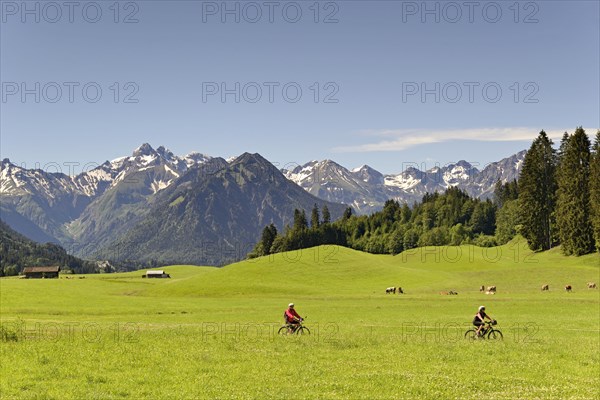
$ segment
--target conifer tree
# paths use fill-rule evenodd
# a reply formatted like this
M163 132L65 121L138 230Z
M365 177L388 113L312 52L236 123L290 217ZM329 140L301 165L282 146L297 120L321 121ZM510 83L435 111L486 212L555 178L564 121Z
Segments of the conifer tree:
M557 176L558 184L556 214L556 221L559 231L559 236L563 253L567 255L582 255L592 252L594 248L593 233L590 215L590 141L583 128L579 127L569 139L560 162Z
M265 226L262 233L260 245L260 255L267 255L271 254L271 248L274 241L277 236L277 230L273 223L269 225Z
M293 230L296 231L301 231L308 228L308 225L305 212L306 211L302 210L295 209L294 212L294 219Z
M567 147L570 137L568 133L566 132L565 131L561 139L560 145L557 156L559 156L558 157L557 167L559 163L560 165L560 161L563 157Z
M327 205L324 205L322 211L323 224L330 224L331 222L331 215Z
M353 213L353 209L351 207L347 207L344 211L342 219L346 220L352 217Z
M520 220L522 224L522 233L532 250L548 250L552 245L552 216L554 211L555 203L556 180L555 173L556 161L555 152L552 146L552 142L542 130L531 146L525 157L518 185Z
M320 223L320 215L318 207L316 203L315 203L313 208L311 212L311 228L316 229L319 227Z
M600 252L600 130L598 130L595 139L593 147L592 159L590 167L590 179L589 183L590 191L590 202L592 218L592 224L594 232L596 250Z

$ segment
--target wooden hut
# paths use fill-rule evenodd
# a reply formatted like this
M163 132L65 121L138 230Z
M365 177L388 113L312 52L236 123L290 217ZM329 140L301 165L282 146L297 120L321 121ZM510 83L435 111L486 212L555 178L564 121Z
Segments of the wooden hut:
M26 279L35 278L39 278L37 279L46 278L59 278L60 266L47 266L43 267L25 267L23 271Z
M170 278L170 275L166 273L162 270L150 270L146 272L145 277L148 278Z

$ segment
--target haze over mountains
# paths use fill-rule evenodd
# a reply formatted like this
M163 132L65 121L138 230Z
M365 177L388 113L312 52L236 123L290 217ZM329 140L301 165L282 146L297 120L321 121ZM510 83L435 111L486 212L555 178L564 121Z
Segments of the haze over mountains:
M185 263L217 265L243 258L256 242L265 224L274 223L279 230L292 220L294 208L305 209L308 214L315 203L321 208L326 204L334 220L340 216L348 203L360 214L378 210L389 197L411 203L420 199L426 192L441 191L451 186L457 186L476 197L491 196L496 181L516 180L525 152L521 152L508 158L489 165L481 171L464 161L424 172L412 167L397 175L384 175L367 166L349 170L330 160L310 162L293 170L279 170L260 155L245 153L228 161L194 152L180 158L162 146L155 149L144 143L129 156L106 162L94 169L75 176L21 168L6 159L2 161L0 175L0 217L15 230L36 241L60 243L70 252L85 258L167 263Z

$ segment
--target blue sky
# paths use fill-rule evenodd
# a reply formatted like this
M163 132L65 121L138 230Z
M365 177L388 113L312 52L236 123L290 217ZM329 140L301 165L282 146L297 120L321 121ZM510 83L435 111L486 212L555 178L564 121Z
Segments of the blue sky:
M113 1L79 2L70 10L63 3L1 2L0 73L2 96L0 104L1 156L28 167L52 163L98 163L128 154L143 142L167 147L180 156L193 151L225 157L256 151L281 167L329 157L350 168L368 164L384 173L398 173L409 163L431 167L464 159L482 167L527 147L542 128L556 137L582 124L591 136L600 125L600 10L598 1L474 2L468 7L465 2L345 1L247 2L161 1L120 2L116 8Z

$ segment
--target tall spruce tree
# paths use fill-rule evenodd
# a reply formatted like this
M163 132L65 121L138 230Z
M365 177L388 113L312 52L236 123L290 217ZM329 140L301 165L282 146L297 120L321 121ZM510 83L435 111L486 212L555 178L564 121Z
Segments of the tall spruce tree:
M324 205L322 211L323 224L329 224L331 221L331 215L327 205Z
M274 224L272 223L264 227L262 234L260 244L260 255L267 255L271 254L271 248L273 243L277 236L277 230Z
M560 165L560 161L563 157L566 151L570 137L571 136L567 133L569 132L564 132L563 136L562 136L557 156L558 156L558 158L557 167L559 163Z
M555 175L556 161L555 151L552 147L552 142L544 131L542 130L531 146L525 157L518 184L520 220L522 224L522 233L532 250L547 250L553 245L552 240L553 213L555 204L556 179Z
M592 218L592 224L594 232L595 242L597 251L600 252L600 130L598 130L596 134L595 141L593 147L592 159L590 167L590 179L589 183L590 191L590 202Z
M296 231L300 231L304 230L308 228L308 225L305 212L306 211L302 210L295 209L294 212L294 217L293 230Z
M590 141L583 128L579 126L569 139L560 162L557 175L558 185L557 195L556 218L563 253L567 255L582 255L592 252L594 248L593 231L590 216Z
M317 229L320 225L320 216L319 209L316 203L315 203L313 208L311 212L311 226L313 229Z
M344 220L346 220L352 217L353 213L353 211L352 207L348 207L344 210L342 218Z

